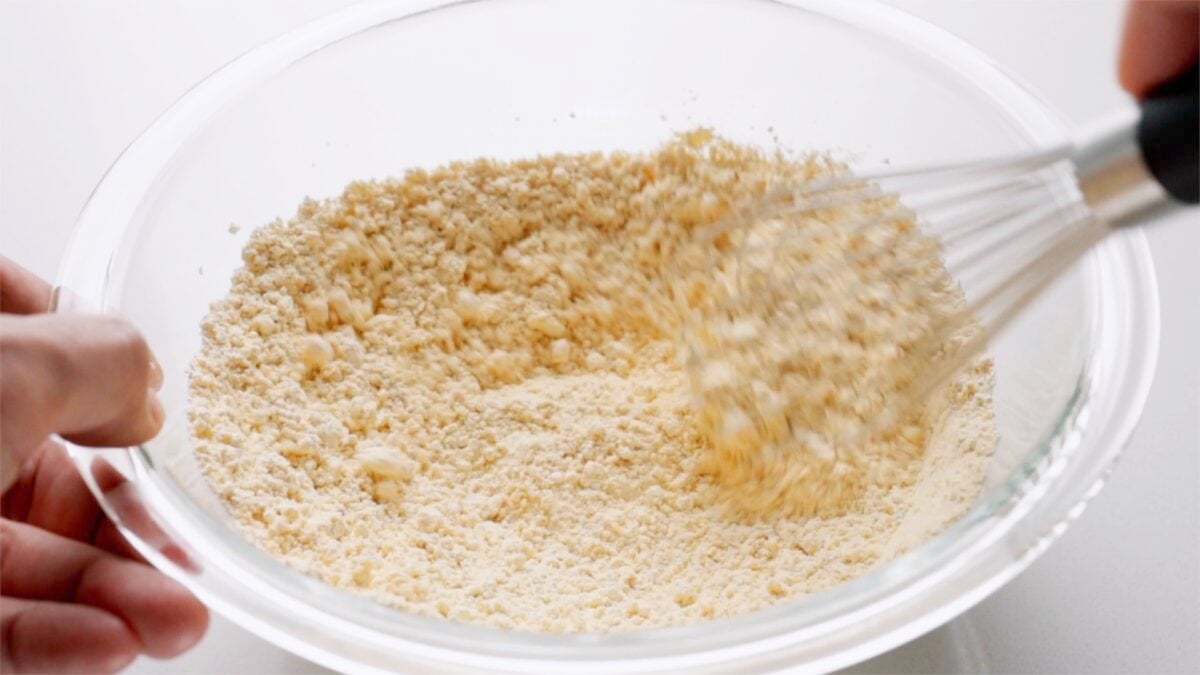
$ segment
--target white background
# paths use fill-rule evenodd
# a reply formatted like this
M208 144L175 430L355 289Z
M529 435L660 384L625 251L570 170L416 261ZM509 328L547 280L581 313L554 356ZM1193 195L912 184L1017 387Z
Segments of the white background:
M1163 340L1157 378L1142 422L1109 484L1061 541L1019 578L959 619L920 640L856 669L865 671L1120 672L1198 672L1200 664L1200 358L1200 215L1192 210L1149 228L1163 299ZM316 17L350 4L350 0L108 0L104 2L50 0L0 0L0 250L44 276L53 277L74 218L94 185L122 148L193 83L247 49ZM1082 125L1129 104L1112 77L1122 5L1104 0L894 0L896 4L964 37L1044 96L1074 123ZM206 641L185 657L170 662L138 661L131 672L316 672L318 668L277 650L216 617Z

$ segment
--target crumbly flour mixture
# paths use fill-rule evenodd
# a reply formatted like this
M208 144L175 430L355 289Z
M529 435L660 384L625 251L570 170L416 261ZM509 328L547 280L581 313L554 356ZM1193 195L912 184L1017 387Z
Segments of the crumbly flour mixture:
M777 430L771 420L739 420L737 408L712 408L721 373L685 367L680 334L720 294L720 276L686 263L699 246L729 246L728 237L707 241L698 234L733 207L781 183L802 181L836 170L829 161L762 153L697 130L674 139L651 154L563 155L511 162L480 160L409 172L402 179L354 183L339 198L305 202L292 220L274 222L253 233L229 294L211 308L191 375L191 420L198 462L240 526L256 544L301 571L399 608L469 622L543 631L607 631L679 624L737 614L848 581L926 539L963 513L975 495L994 442L990 366L982 361L847 463L817 447L780 463L746 461L746 434L728 433L731 426L752 424L769 443ZM929 279L943 279L935 246L896 249ZM881 330L847 338L861 346L836 356L843 369L883 348ZM933 314L952 311L960 300L950 291L910 310ZM855 407L835 393L815 400L845 415ZM745 316L726 316L735 335ZM797 478L806 465L825 467Z

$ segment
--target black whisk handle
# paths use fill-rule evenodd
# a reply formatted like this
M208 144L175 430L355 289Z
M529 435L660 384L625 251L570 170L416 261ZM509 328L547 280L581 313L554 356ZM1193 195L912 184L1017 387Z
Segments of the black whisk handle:
M1178 201L1195 204L1200 200L1200 159L1197 154L1200 143L1200 99L1198 95L1198 82L1200 78L1200 61L1196 61L1187 71L1152 91L1141 104L1141 118L1137 130L1137 137L1145 164L1166 192Z

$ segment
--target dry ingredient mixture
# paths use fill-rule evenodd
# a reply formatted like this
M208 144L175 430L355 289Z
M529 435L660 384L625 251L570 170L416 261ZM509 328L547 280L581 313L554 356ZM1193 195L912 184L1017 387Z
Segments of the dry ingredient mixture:
M837 516L851 506L868 487L906 483L927 446L928 432L949 409L953 414L975 393L990 364L968 358L984 330L968 312L961 290L940 262L938 242L920 232L913 213L892 196L838 168L834 175L772 191L695 236L682 273L672 277L682 316L696 420L706 441L703 471L713 476L740 513ZM960 369L964 360L975 368L958 389L938 391L941 371Z
M709 346L715 339L694 328L696 317L715 316L716 343L763 330L753 303L728 303L729 269L688 264L755 232L707 239L699 234L733 208L782 183L798 183L838 169L819 156L798 160L733 144L701 130L679 136L652 153L560 155L512 162L480 160L409 172L402 179L354 183L339 198L305 202L295 217L254 231L228 296L213 305L191 376L191 420L198 462L239 525L258 545L303 572L402 609L469 622L543 631L607 631L670 625L738 614L848 581L931 536L964 512L974 497L994 443L990 366L984 361L935 392L927 405L849 456L789 432L790 455L780 454L788 417L751 419L723 393L734 358L686 367L680 337ZM849 313L863 328L837 338L851 347L816 345L791 368L800 379L760 372L758 403L774 390L790 403L825 406L836 419L873 411L838 393L837 378L884 369L897 346L887 328L899 309L932 318L960 305L931 244L915 237L887 251L937 292L923 302L895 302L886 283L874 286L877 304ZM796 383L819 381L813 362L837 363L833 388L797 399ZM852 243L821 235L778 251L801 256ZM818 229L839 219L836 210L809 227ZM882 220L879 228L912 227ZM755 456L754 443L773 449Z

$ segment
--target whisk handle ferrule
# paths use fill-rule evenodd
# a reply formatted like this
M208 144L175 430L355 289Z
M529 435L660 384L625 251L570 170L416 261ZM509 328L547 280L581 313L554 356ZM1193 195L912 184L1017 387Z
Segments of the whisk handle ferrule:
M1130 118L1095 134L1078 145L1072 157L1083 198L1094 214L1113 226L1130 223L1167 201L1167 194L1146 163L1138 139L1137 124Z
M1141 104L1140 120L1120 119L1077 143L1073 158L1084 200L1096 215L1113 226L1139 222L1152 209L1172 201L1196 204L1199 190L1197 148L1200 131L1197 93L1198 67L1194 64L1190 69L1152 92Z

